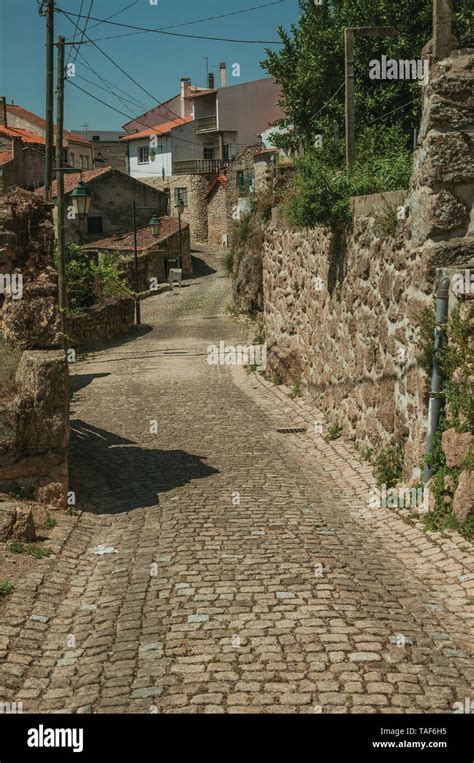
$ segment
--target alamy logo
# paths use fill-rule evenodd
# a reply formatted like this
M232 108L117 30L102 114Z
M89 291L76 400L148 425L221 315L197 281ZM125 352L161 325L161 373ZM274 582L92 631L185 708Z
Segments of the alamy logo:
M20 700L20 702L0 702L0 714L23 714L23 704Z
M209 365L230 365L253 366L260 371L266 370L267 358L266 345L239 345L235 346L231 345L226 345L224 341L220 341L219 346L215 345L209 345L207 349L207 361Z
M423 487L412 488L400 487L393 487L389 488L385 483L379 488L373 488L370 492L369 504L370 508L416 508L423 513L428 511L429 501L429 491Z
M474 701L470 698L465 698L464 701L458 701L453 703L452 707L453 713L458 714L474 714Z
M12 299L15 300L21 299L23 295L23 274L14 273L12 274L0 274L0 294L11 294Z
M462 272L454 274L452 278L452 290L455 295L471 294L474 293L474 271L467 269Z
M385 80L419 80L426 84L429 77L429 60L425 59L411 60L400 60L390 59L386 56L382 54L381 61L374 59L369 62L369 75L370 79Z
M72 748L74 752L83 752L83 729L61 729L45 728L42 724L38 728L29 728L27 743L29 747L36 748L47 747Z

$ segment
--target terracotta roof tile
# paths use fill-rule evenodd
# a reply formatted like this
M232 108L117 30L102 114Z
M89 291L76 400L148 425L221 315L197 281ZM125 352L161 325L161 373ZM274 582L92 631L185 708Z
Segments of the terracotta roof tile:
M0 152L0 165L3 165L12 159L12 154L11 150L3 150L1 151Z
M22 143L33 143L41 145L45 145L45 139L41 137L34 135L23 129L18 128L6 127L0 124L0 134L10 138L19 138Z
M43 130L45 129L46 125L45 119L16 104L6 104L7 114L10 114L26 120ZM64 136L70 141L83 144L83 145L92 146L91 142L64 128Z
M112 167L109 166L92 170L86 170L81 173L65 173L64 184L64 190L65 194L70 193L76 186L80 180L87 185L89 183L99 177L113 171ZM52 186L52 197L56 196L56 181L53 181ZM39 194L43 194L43 187L36 189L35 193Z
M179 224L176 218L165 216L161 218L161 228L159 237L154 237L148 225L143 226L137 229L137 251L145 251L179 230ZM133 230L127 233L102 239L82 246L81 248L86 250L107 249L118 251L122 250L127 251L133 250L134 246ZM150 212L150 217L152 216L152 212Z
M127 141L140 139L154 135L166 135L170 133L173 128L186 124L194 120L192 116L186 116L188 117L181 118L158 125L154 127L148 128L121 138L119 139L122 141Z

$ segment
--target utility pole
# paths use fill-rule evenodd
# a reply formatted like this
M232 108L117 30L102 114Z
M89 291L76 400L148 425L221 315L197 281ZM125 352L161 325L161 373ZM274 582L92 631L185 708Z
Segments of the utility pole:
M346 164L349 169L353 166L355 159L355 110L354 91L355 87L354 76L354 29L346 28L344 32L345 58L345 110L346 132Z
M345 112L346 134L346 162L348 169L352 168L356 158L355 139L355 100L354 96L355 88L354 57L355 37L382 37L397 34L398 30L394 27L369 27L347 28L344 31L345 53Z
M59 170L56 174L57 196L57 246L58 268L58 300L59 308L63 322L65 317L66 301L65 274L65 228L64 218L65 214L64 203L64 173ZM61 35L58 40L57 96L56 154L56 168L63 168L63 139L65 60L65 38Z
M54 0L46 0L42 4L40 11L40 15L46 15L46 104L45 113L46 121L44 175L44 198L47 202L51 200L52 167L53 161L53 128L54 74Z

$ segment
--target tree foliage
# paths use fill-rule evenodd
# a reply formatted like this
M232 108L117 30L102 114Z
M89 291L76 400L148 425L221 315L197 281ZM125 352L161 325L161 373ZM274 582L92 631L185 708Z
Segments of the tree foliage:
M289 134L280 137L280 146L297 149L301 141L306 147L312 146L316 134L322 134L327 138L332 134L336 123L342 136L344 131L344 52L344 28L366 26L395 26L398 31L397 35L381 38L358 38L355 44L355 100L358 127L379 124L381 129L395 125L399 126L409 145L413 129L418 126L421 106L420 85L417 81L378 81L369 78L369 62L373 59L380 60L382 54L397 60L418 59L422 57L422 49L429 42L432 32L432 0L323 0L322 5L315 5L314 0L299 0L301 15L298 25L293 25L289 34L281 27L278 31L283 43L282 49L278 51L267 50L262 67L281 84L282 92L282 105L288 117L281 124L293 127ZM462 46L469 43L469 18L468 3L463 0L454 0L455 18L455 32Z

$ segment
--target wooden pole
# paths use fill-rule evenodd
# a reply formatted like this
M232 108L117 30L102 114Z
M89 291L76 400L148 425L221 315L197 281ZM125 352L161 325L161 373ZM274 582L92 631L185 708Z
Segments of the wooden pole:
M346 135L346 164L348 168L352 168L355 160L355 113L354 90L354 30L347 27L344 31L345 53L345 113Z
M57 245L58 267L58 302L63 321L65 317L66 301L65 270L65 231L64 222L65 212L64 189L64 175L63 171L56 171L57 225ZM63 163L63 133L64 111L64 78L65 38L60 36L58 42L57 100L56 150L56 169L61 170Z
M51 195L53 148L53 126L54 94L54 0L48 0L46 10L46 96L45 115L46 119L44 169L44 187L43 194L45 201L51 201Z

